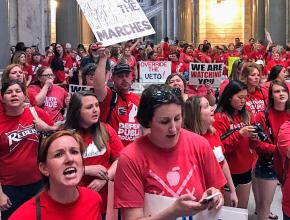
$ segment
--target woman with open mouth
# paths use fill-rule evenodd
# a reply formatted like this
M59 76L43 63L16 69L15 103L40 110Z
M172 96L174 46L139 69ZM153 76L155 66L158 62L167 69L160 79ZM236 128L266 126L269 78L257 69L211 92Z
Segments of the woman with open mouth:
M230 190L229 192L225 191L225 205L228 206L237 207L238 203L238 200L234 184L232 179L227 161L224 155L225 150L223 145L220 139L220 135L217 131L212 125L214 121L214 107L210 106L208 101L205 97L197 96L193 96L188 98L184 106L184 128L189 130L206 138L209 142L212 148L214 154L222 169L226 179L227 179L227 186Z
M12 220L36 220L40 219L45 220L58 220L62 219L79 220L100 220L101 198L99 194L85 187L77 187L84 173L84 168L82 156L84 146L82 138L76 133L72 131L64 130L62 131L58 131L45 139L40 146L38 157L38 166L46 184L44 191L28 201L15 211L10 218Z
M153 214L150 219L162 220L173 219L183 216L192 216L207 208L214 207L218 209L223 205L223 198L219 190L226 182L225 178L208 142L203 137L181 128L182 122L182 109L183 101L179 90L174 89L164 85L152 85L143 91L137 115L137 119L142 126L146 128L150 128L150 133L139 138L129 145L123 150L119 159L115 180L115 192L114 196L116 208L120 208L124 220L135 220L150 217L144 211L145 193L174 198L176 200L172 205L165 209ZM213 200L206 202L205 198L213 194L218 195Z
M21 82L17 80L8 80L3 82L2 83L1 93L4 112L0 114L0 199L1 220L6 220L19 206L28 200L37 193L38 193L42 186L41 176L36 163L37 153L37 147L39 140L39 135L38 131L44 131L54 129L52 126L53 122L49 115L41 109L36 107L34 109L24 106L26 90L25 91L26 86Z
M108 188L108 181L114 179L118 159L120 152L123 148L123 145L121 141L113 128L108 124L100 122L100 111L98 99L94 93L88 92L80 92L72 95L70 104L68 110L66 120L64 127L67 129L74 129L83 137L85 144L85 148L83 154L85 169L85 174L80 183L79 184L100 193L103 201L103 205L101 211L104 218L106 212Z

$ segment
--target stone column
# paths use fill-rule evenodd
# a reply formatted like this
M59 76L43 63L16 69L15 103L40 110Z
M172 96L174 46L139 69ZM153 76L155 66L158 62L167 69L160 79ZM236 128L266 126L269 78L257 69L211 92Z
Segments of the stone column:
M173 0L167 0L167 37L168 35L169 39L173 39L174 37L174 10L173 5L174 7Z
M81 31L80 29L81 25L80 24L81 20L79 16L78 10L78 6L77 1L58 0L58 5L56 11L56 33L57 42L61 43L65 43L67 42L71 43L73 47L75 47L81 42L80 35Z
M85 17L81 11L80 9L81 25L81 41L88 49L89 44L93 43L95 40L94 34L93 33Z
M254 38L258 40L263 40L266 44L265 37L265 0L254 0L253 3L253 24L252 22L253 28Z
M287 30L286 28L287 32L287 39L286 37L287 43L290 42L290 2L288 1L286 1L287 7L287 15L286 26Z
M180 1L180 40L184 40L188 42L192 42L192 4L192 0L184 0Z
M162 18L162 38L166 37L167 35L167 1L163 0L162 3L162 10L161 14Z
M174 38L179 39L179 21L178 17L180 9L179 8L179 0L173 0L173 28L174 26L173 34Z
M0 48L1 46L0 55L1 59L0 60L0 69L4 69L9 63L10 59L10 50L9 33L8 22L9 24L8 17L8 0L1 0L0 3L0 28L1 26L0 37L1 41L0 42Z
M287 5L285 0L277 0L273 1L269 0L265 0L265 26L271 35L273 41L276 43L283 45L286 43L286 33L287 29L286 24L286 7Z
M24 0L22 1L18 1L17 10L18 11L17 16L17 24L18 34L17 41L22 41L28 46L34 45L38 45L43 52L45 45L49 44L46 41L45 34L48 30L47 19L48 15L47 10L48 12L48 8L47 0ZM10 10L11 14L13 12Z

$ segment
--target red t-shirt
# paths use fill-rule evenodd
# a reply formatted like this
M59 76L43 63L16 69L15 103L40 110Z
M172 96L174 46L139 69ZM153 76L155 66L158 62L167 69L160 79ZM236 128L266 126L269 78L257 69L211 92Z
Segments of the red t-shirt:
M284 162L289 150L290 146L290 122L288 121L286 121L281 127L279 132L278 139L278 143L277 145L279 150L282 155L282 158ZM283 194L282 201L282 207L283 213L284 213L288 216L290 216L290 169L288 164L288 168L286 172L286 178L283 187L281 187L282 191L282 196Z
M65 99L68 95L66 91L61 87L56 85L52 85L52 86L49 90L41 107L52 117L55 122L64 120L63 115L62 117L61 111L65 106ZM35 96L40 92L41 88L39 85L32 85L28 87L28 94L31 104L32 105L36 105L35 100Z
M267 73L271 71L272 67L276 66L277 65L281 65L287 69L287 65L288 66L285 62L280 60L281 61L270 60L265 68L265 70Z
M106 144L106 148L98 149L96 145L94 143L91 135L87 134L82 134L85 144L86 147L83 156L84 160L84 164L85 166L92 165L102 165L106 168L109 169L114 160L118 159L120 153L124 146L115 131L111 126L107 124L103 124L105 127L109 135L109 139ZM100 192L99 192L102 198L103 204L102 213L106 212L107 202L107 196L108 190L107 183L101 190ZM97 177L85 175L82 179L80 183L80 185L85 186L87 186Z
M249 138L241 136L238 130L236 130L230 135L222 141L225 149L225 156L232 174L241 174L246 172L250 170L252 166L253 159L253 155L250 150L249 143ZM219 113L215 113L215 119L214 126L221 135L229 131L237 128L241 128L246 126L242 121L241 116L237 114L237 115L232 116L234 120L230 121L228 116L224 113Z
M32 69L32 65L26 64L22 67L22 70L27 80L28 76L32 76L33 70Z
M201 135L207 139L209 143L212 148L214 154L217 160L221 166L222 167L223 167L225 156L224 158L224 154L225 150L223 145L220 139L220 136L218 132L216 130L214 133L210 133L208 132L203 135Z
M132 142L141 135L141 127L136 118L138 106L139 106L140 98L139 96L131 92L127 94L121 94L123 95L118 94L118 98L117 103L113 110L112 110L110 118L108 123L112 126L125 146ZM104 101L100 103L100 108L101 112L100 119L102 122L106 122L110 109L110 105L112 97L112 90L107 87L107 95Z
M187 88L187 93L195 96L199 96L207 98L207 90L205 85L203 84L196 86L192 85L188 85ZM211 93L214 97L214 91L215 90L211 89Z
M168 43L166 42L164 42L163 45L163 55L165 59L169 59L168 58L170 54L170 48Z
M183 74L185 72L186 68L186 66L184 62L182 61L171 61L171 73L179 73Z
M248 93L246 97L246 109L250 111L252 111L251 112L253 116L257 114L258 112L263 111L264 111L267 105L268 94L263 93L263 91L262 90L257 88L254 93Z
M1 185L10 185L14 186L31 184L36 182L40 180L41 176L36 162L37 158L37 154L39 138L38 134L34 127L33 121L34 119L29 108L25 108L22 114L18 116L8 116L5 114L0 114L0 179ZM48 114L38 107L34 107L39 117L49 125L53 125L53 122Z
M144 207L144 193L148 193L177 198L184 194L191 193L198 201L206 189L210 187L215 187L219 189L225 185L226 180L208 142L203 137L181 128L178 143L173 147L169 149L160 148L152 143L147 136L142 136L123 150L119 159L115 179L115 192L114 196L116 208L133 207Z
M100 210L102 201L98 193L89 189L83 187L79 187L79 196L76 201L66 204L60 203L54 200L49 196L47 192L40 193L40 213L41 219L48 220L61 220L65 219L74 220L101 220L101 214ZM11 216L8 220L36 220L36 201L35 196L17 209Z

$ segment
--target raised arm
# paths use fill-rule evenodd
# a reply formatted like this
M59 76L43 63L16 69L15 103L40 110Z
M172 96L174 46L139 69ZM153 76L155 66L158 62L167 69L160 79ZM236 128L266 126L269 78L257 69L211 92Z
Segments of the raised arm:
M94 78L94 89L99 101L102 102L105 98L107 94L106 81L106 64L108 57L107 49L105 48L101 48L98 50L99 56L99 62L95 71Z

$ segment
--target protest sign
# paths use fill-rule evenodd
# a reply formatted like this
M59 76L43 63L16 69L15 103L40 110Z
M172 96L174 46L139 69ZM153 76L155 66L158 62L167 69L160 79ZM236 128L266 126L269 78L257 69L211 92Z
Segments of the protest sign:
M77 1L93 32L98 42L102 42L104 47L105 46L111 45L132 39L134 39L153 34L155 34L155 32L149 21L140 6L136 0L77 0Z
M155 84L161 83L165 83L166 79L171 73L171 62L169 61L141 61L140 64L140 82L144 83L148 83L152 84L157 83Z
M231 73L233 64L235 61L241 59L238 57L228 57L228 76L231 76Z
M270 33L268 32L266 28L265 27L265 32L266 38L269 43L273 43Z
M215 87L219 87L221 83L223 72L223 63L190 63L189 72L189 84L192 85L199 85L204 84L209 82L210 83Z
M69 93L71 93L71 94L76 92L85 91L89 91L94 92L94 88L91 86L83 86L79 85L69 84Z
M248 220L248 211L245 209L236 208L228 207L223 206L221 209L217 210L218 209L204 210L193 216L185 216L177 218L177 220L232 220ZM144 213L146 217L159 213L173 204L175 200L175 198L168 197L157 195L145 193L144 204Z

